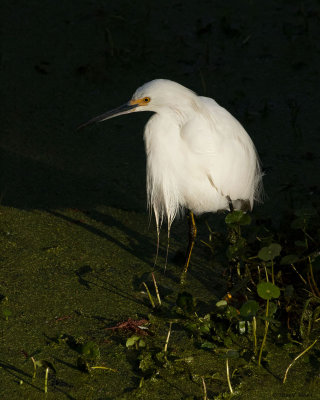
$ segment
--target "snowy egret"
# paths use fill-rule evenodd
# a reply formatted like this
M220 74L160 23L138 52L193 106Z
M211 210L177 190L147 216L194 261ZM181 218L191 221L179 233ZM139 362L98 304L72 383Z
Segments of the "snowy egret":
M252 209L254 202L260 200L262 187L262 174L259 159L253 142L241 124L225 109L217 104L213 99L196 95L194 92L175 82L163 79L156 79L138 88L130 101L83 124L80 128L94 122L100 122L124 114L140 111L149 111L155 113L145 125L144 136L147 164L147 189L148 207L154 211L159 241L159 232L163 219L167 220L169 237L171 225L175 217L185 209L189 210L189 241L183 273L187 271L197 232L194 215L222 210L245 209Z

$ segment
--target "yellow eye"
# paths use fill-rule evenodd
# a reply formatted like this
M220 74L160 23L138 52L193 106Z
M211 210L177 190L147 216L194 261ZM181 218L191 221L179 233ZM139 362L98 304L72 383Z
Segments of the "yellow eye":
M147 97L143 98L143 100L144 103L149 103L151 99L149 98L151 97Z

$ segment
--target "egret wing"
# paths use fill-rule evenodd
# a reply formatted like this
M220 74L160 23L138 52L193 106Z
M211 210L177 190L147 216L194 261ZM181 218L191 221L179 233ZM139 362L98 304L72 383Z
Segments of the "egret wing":
M188 149L194 156L193 162L198 164L198 166L212 183L215 189L225 196L229 196L233 200L241 199L250 201L251 207L258 194L261 178L260 166L255 147L251 139L240 123L226 110L220 106L212 99L204 97L199 97L199 108L200 112L183 127L181 134Z

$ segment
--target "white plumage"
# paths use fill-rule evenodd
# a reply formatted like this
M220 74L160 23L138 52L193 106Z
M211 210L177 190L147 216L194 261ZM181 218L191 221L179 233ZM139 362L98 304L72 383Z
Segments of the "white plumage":
M155 113L149 120L145 127L144 136L147 161L147 188L148 206L153 209L159 235L159 228L164 219L167 219L169 232L173 220L179 212L188 209L196 214L221 210L238 209L245 207L252 209L254 202L260 199L262 187L262 174L259 161L255 147L250 137L240 123L227 111L210 98L198 96L192 91L173 81L161 79L156 79L138 88L129 102L120 107L91 120L83 126L93 122L99 122L123 114L139 111L150 111ZM193 241L186 263L185 272L189 261L196 232L195 224L193 219L194 231L189 239Z
M150 103L144 107L139 107L134 111L151 111L155 112L146 125L144 135L147 159L147 185L148 205L153 208L158 227L166 216L170 228L172 222L175 217L182 209L187 208L197 214L229 209L228 196L232 201L235 209L240 208L242 203L236 200L249 201L251 209L255 200L259 200L261 189L261 179L262 175L256 150L251 139L239 122L226 110L218 105L213 99L198 96L190 90L175 82L159 79L147 83L137 90L133 96L133 100L150 97Z

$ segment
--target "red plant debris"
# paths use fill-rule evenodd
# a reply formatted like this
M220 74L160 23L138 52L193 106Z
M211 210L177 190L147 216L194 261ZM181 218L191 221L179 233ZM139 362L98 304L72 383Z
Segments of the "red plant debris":
M109 330L119 330L130 331L140 335L146 336L148 333L144 327L143 329L143 326L149 323L146 319L136 320L134 320L130 318L128 318L128 320L124 322L120 322L116 325L112 327L106 328L104 329Z

